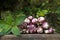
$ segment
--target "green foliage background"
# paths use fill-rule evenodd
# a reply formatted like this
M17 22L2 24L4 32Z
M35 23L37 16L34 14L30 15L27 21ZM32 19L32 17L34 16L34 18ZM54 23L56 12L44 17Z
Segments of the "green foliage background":
M29 15L35 16L34 17L40 17L40 16L43 16L46 17L47 21L49 22L50 26L52 26L54 28L55 28L57 33L60 33L60 0L4 0L2 1L2 0L0 0L0 33L2 35L4 34L5 35L5 34L9 34L11 31L13 34L18 35L19 32L19 29L17 28L18 25L21 24L21 21L24 22L22 20L24 20L24 17L30 16ZM3 28L5 31L3 31ZM26 16L26 15L28 15ZM25 16L23 17L23 16Z

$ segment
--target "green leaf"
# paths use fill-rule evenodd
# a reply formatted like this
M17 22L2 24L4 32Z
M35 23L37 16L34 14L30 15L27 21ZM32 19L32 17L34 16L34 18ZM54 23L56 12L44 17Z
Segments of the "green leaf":
M3 24L2 29L3 27L3 29L2 33L5 34L7 34L11 28L11 26L6 24Z
M3 13L2 16L2 17L7 24L11 24L13 19L13 18L10 11L7 11Z
M0 35L3 35L8 34L11 28L11 25L8 25L5 21L1 20L0 21Z
M36 16L38 17L39 16L45 16L48 12L48 10L41 10L39 9Z
M14 26L11 31L13 31L11 32L15 35L20 35L20 31L17 26Z
M37 12L37 15L40 16L44 16L46 14L42 13L44 12L40 10L40 11Z
M2 32L2 30L4 29L0 28L0 32Z
M48 14L48 10L42 10L45 15Z
M0 25L0 35L3 35L8 34L9 30L10 32L11 27L12 26L5 23L1 22Z
M16 17L15 21L15 25L19 25L23 23L21 22L24 22L24 18L25 20L26 16L18 16L20 17Z

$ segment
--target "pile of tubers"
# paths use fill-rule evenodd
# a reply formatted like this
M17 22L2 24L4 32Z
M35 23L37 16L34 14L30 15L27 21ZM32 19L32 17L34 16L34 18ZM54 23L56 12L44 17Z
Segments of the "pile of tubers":
M26 18L23 23L19 26L21 30L21 33L24 34L45 34L43 33L47 34L50 34L55 32L55 29L49 26L49 24L46 20L45 17L34 18L33 16L30 16Z

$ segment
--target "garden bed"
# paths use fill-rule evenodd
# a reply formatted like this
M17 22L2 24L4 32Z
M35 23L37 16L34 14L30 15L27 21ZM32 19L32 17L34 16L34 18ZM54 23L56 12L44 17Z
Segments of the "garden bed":
M60 34L21 34L20 36L8 35L7 35L0 37L0 40L60 40Z

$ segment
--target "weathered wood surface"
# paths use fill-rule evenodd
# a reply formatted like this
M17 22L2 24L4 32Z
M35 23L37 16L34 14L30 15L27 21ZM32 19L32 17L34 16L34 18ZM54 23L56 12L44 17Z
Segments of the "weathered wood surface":
M60 34L21 34L20 36L8 35L6 35L2 37L0 37L0 40L60 40Z

